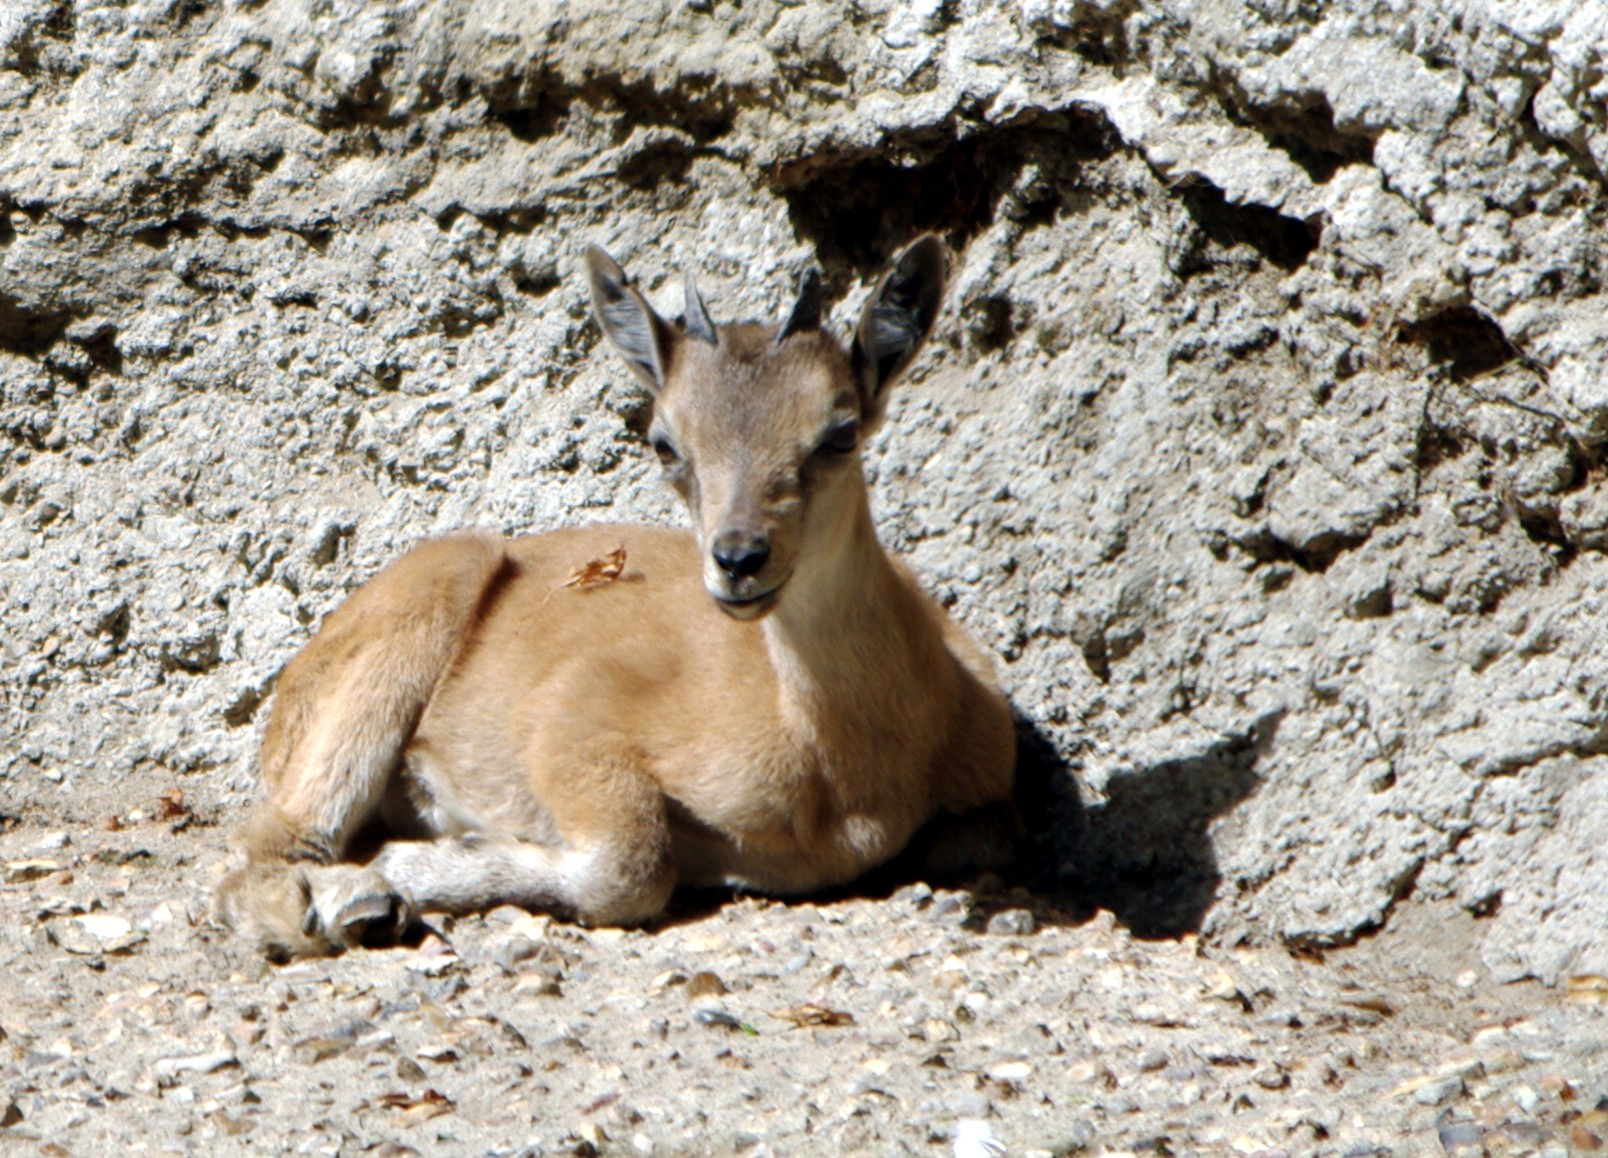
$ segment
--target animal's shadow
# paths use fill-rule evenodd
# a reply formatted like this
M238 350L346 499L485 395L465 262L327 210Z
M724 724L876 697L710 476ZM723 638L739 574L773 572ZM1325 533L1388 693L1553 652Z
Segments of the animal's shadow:
M1047 739L1031 722L1019 721L1018 791L1025 816L1043 818L1033 839L1038 887L1069 898L1079 909L1107 909L1136 936L1167 939L1200 930L1222 879L1209 830L1211 823L1257 791L1262 781L1257 767L1277 731L1283 713L1271 712L1250 723L1241 733L1227 735L1196 756L1168 760L1110 777L1103 802L1087 803L1078 780Z
M1015 803L1024 828L1017 865L1003 874L941 882L925 869L921 837L902 855L836 895L884 896L916 880L972 886L975 900L969 925L982 929L993 912L1030 903L1040 921L1080 923L1102 908L1138 937L1160 939L1200 931L1222 879L1209 831L1212 821L1255 793L1262 780L1256 768L1278 728L1281 713L1272 712L1252 722L1242 733L1228 735L1196 756L1164 761L1111 777L1103 801L1090 802L1070 763L1061 757L1048 735L1029 719L1017 717L1018 764Z

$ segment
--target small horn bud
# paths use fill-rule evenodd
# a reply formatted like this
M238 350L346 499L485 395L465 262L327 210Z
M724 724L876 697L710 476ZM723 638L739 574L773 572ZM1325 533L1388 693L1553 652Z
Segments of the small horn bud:
M713 320L706 305L697 288L694 276L689 270L685 278L685 328L688 335L712 345L718 346L719 341Z
M778 332L776 341L780 342L793 333L819 329L823 309L821 276L818 268L812 264L805 269L800 277L798 295L792 310Z

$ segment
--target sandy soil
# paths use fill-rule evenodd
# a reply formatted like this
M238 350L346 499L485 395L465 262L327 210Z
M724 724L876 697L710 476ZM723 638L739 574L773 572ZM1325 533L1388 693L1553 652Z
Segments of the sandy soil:
M207 921L208 892L226 863L225 826L172 797L97 823L51 826L43 816L11 818L0 840L0 1149L21 1153L610 1154L1231 1154L1563 1154L1596 1152L1608 1132L1608 988L1493 984L1477 965L1467 923L1408 909L1376 940L1325 957L1133 937L1108 915L986 878L965 891L916 884L811 903L689 897L663 926L647 931L585 930L507 908L466 920L434 917L416 945L276 968L263 964Z

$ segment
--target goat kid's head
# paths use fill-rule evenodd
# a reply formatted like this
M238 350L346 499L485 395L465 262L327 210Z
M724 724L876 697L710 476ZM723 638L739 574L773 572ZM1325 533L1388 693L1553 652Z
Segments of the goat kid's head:
M700 551L705 588L724 610L739 618L754 618L773 607L790 578L830 562L848 543L865 500L859 448L884 415L889 388L915 357L928 335L941 305L945 265L942 244L929 234L908 246L880 279L864 307L849 349L821 328L822 298L819 274L812 266L802 277L797 301L783 323L716 325L690 274L686 281L685 319L678 325L661 320L616 262L595 245L585 251L595 318L614 347L654 398L654 415L647 436L671 483L687 502Z

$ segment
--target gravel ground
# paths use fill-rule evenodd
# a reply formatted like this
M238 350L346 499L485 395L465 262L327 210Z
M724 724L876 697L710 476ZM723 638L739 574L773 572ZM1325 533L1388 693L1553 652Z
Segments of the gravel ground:
M171 795L130 813L64 828L15 817L0 839L0 1149L15 1153L622 1154L1245 1154L1567 1154L1596 1152L1608 1134L1608 989L1579 978L1567 989L1495 984L1479 966L1467 920L1409 906L1378 938L1327 956L1134 937L1106 914L986 878L961 891L908 883L886 892L802 903L692 897L652 931L586 930L508 908L464 920L430 916L417 944L274 969L207 924L208 891L226 865L225 827Z

